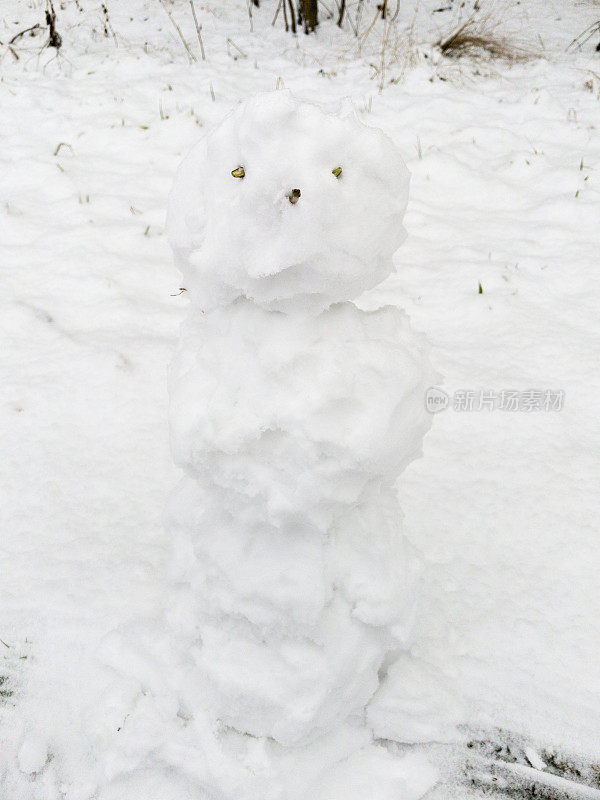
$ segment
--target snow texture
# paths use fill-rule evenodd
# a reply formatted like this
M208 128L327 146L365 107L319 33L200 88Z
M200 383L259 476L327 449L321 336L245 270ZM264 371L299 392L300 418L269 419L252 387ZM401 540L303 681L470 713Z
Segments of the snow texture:
M185 564L177 566L178 591L167 573L175 521L165 530L160 517L181 475L169 448L167 374L189 301L164 234L164 214L174 172L189 148L241 101L281 85L329 109L352 108L362 121L387 131L412 173L404 243L394 258L396 273L355 301L362 309L401 306L433 345L431 355L447 390L563 389L566 403L558 413L443 411L424 440L424 457L410 463L398 482L406 536L423 561L410 653L399 655L366 712L376 735L416 742L455 738L434 757L444 776L427 800L473 797L464 785L462 735L496 743L520 737L549 763L598 763L600 604L598 575L599 481L598 263L600 178L598 39L567 49L571 40L599 19L594 0L544 0L450 3L401 1L396 26L375 20L377 0L365 0L358 41L347 20L341 29L324 15L316 35L294 37L273 21L274 1L254 5L251 31L246 0L195 2L207 56L203 62L189 3L105 2L110 21L96 0L55 4L61 51L45 47L44 3L3 0L0 18L0 190L0 440L0 798L13 800L198 800L217 784L244 798L264 780L265 795L311 787L319 766L368 745L372 735L362 723L281 756L280 745L211 726L180 703L199 685L182 617L179 647L163 620L165 606L185 614ZM515 63L479 57L445 58L431 45L476 13L510 41L525 44L534 57ZM401 798L416 797L427 775L423 762L401 760L411 777ZM189 60L166 6L199 60ZM180 563L191 547L186 519L179 551ZM413 748L435 756L427 743Z

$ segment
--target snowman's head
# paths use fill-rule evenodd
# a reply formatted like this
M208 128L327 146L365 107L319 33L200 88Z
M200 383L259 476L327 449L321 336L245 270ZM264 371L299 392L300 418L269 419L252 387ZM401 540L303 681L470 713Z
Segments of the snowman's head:
M334 302L350 300L382 281L393 270L392 256L405 237L402 221L407 202L409 173L393 142L379 130L365 126L356 119L333 116L310 104L297 102L287 90L258 95L239 106L189 153L179 169L170 199L168 225L169 237L188 287L205 307L212 308L244 295L266 308L288 310L298 307L319 310Z

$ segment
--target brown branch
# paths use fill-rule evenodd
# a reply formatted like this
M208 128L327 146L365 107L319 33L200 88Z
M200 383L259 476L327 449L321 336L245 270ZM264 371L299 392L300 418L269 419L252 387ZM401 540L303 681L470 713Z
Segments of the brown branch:
M45 15L46 23L49 29L49 38L46 46L53 47L58 51L62 44L62 38L56 30L55 23L56 25L56 14L53 7L52 0L49 0L49 9L46 10Z
M14 43L18 39L26 34L26 33L40 29L41 25L38 23L32 26L21 31L11 38L8 44L10 45Z
M295 10L293 5L292 0L288 0L289 4L290 11L291 17L291 29L293 34L297 34L296 21Z

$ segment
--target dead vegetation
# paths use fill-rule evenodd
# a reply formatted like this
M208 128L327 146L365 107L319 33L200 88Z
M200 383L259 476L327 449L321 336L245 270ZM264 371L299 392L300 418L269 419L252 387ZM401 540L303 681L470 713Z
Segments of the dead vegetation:
M434 45L444 57L451 59L467 58L484 60L497 59L514 63L527 61L538 56L534 49L519 43L507 34L502 32L499 21L493 20L490 16L474 15L453 29L450 33L440 38Z
M598 20L583 31L576 37L572 40L567 49L568 50L574 48L578 50L592 38L599 34L600 34L600 20ZM600 42L595 48L598 53L600 50Z
M534 39L527 24L527 17L517 0L507 0L502 5L492 0L472 0L467 8L465 1L455 8L447 6L436 10L440 12L452 12L446 16L432 19L431 13L422 7L419 0L413 0L412 4L408 3L402 16L392 12L382 23L379 7L364 21L358 36L358 52L369 58L373 79L377 81L380 92L387 83L400 83L409 71L420 63L432 65L432 80L463 82L476 77L502 74L502 67L538 59L544 50L542 39Z

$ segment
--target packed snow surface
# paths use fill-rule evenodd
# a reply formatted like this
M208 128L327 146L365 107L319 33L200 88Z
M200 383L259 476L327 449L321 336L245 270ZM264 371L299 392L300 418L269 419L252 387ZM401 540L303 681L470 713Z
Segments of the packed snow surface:
M598 397L599 95L597 40L566 50L573 38L599 18L597 2L495 0L494 6L504 35L529 47L534 57L519 63L444 58L430 45L461 23L458 3L401 2L398 39L377 20L364 42L327 19L311 37L286 35L270 1L253 8L252 32L245 1L195 3L208 60L202 61L189 3L106 3L110 21L96 1L55 4L63 45L57 57L38 30L10 42L20 31L43 21L44 3L4 1L1 14L0 217L1 439L0 648L0 794L10 800L96 800L102 790L106 799L193 800L209 765L217 785L250 789L279 763L280 785L310 786L326 753L312 742L287 764L251 737L231 735L228 759L219 740L179 703L183 692L194 704L195 670L185 636L178 651L163 620L166 608L184 627L186 547L171 566L173 527L163 528L162 513L180 478L168 444L167 375L191 293L173 265L163 226L168 194L177 166L196 141L248 97L283 86L346 119L350 107L364 123L385 130L412 172L404 243L393 259L397 272L355 301L364 310L401 307L432 344L431 358L451 401L425 438L423 457L407 466L398 484L404 519L407 564L421 562L410 651L396 659L366 714L377 735L415 742L460 739L472 728L502 728L527 737L536 749L598 758L600 601L598 586ZM380 747L367 771L355 757L346 776L329 775L329 800L372 773L408 781L403 798L418 797L433 778L419 744L403 759ZM454 410L453 392L564 390L562 411ZM267 308L250 290L256 280L238 271L233 245L203 303L241 292ZM371 735L360 721L329 742L330 762L369 744ZM342 192L331 171L350 162L327 159L317 179ZM227 164L228 190L242 192L251 185L230 176L246 151ZM191 63L165 8L170 11L198 60ZM461 787L441 785L435 797L462 798ZM273 614L274 603L256 603L255 613ZM199 502L193 482L183 511ZM235 765L252 763L252 780ZM247 583L244 602L259 590ZM184 512L182 538L192 524Z

